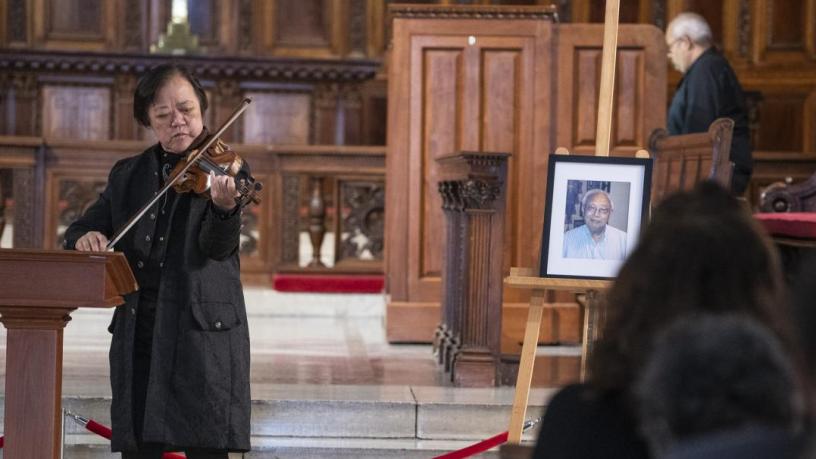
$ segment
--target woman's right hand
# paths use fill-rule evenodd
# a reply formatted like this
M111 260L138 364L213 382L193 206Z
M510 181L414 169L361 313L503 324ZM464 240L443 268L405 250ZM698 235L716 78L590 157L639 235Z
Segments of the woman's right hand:
M108 243L108 238L103 234L97 231L89 231L78 239L75 245L76 250L81 251L96 251L101 252L105 251Z

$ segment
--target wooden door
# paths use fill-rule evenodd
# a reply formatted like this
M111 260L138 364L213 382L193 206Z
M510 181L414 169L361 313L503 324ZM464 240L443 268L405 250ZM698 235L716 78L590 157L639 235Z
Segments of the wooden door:
M430 322L435 326L439 318L440 276L445 237L440 195L437 191L438 173L437 158L461 151L482 151L512 153L508 177L508 202L518 203L516 182L526 183L530 192L544 192L546 184L535 179L543 171L535 171L533 157L540 152L551 151L550 136L533 135L550 129L550 43L552 23L540 20L398 20L394 20L394 44L389 81L389 147L387 159L388 195L386 269L389 295L389 322L408 332L407 340L423 339L430 339L433 329L423 330ZM512 242L535 239L538 230L521 229L514 224L508 227L514 235L505 239L505 252L510 254ZM507 214L508 223L523 217L516 206L509 206ZM506 268L519 261L506 256Z

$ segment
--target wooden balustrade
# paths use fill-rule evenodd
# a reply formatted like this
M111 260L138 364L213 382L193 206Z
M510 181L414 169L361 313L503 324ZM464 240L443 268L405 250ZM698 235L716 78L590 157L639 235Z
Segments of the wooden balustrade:
M323 145L274 146L266 145L231 144L251 165L253 176L264 184L261 205L248 207L244 213L241 245L242 275L248 282L267 283L271 273L321 270L336 273L382 273L385 170L385 148ZM65 229L95 199L104 187L109 170L117 160L138 153L150 144L142 141L93 141L53 140L34 137L0 136L0 202L4 203L10 189L14 204L14 247L58 248ZM300 266L301 232L308 232L312 256L306 265ZM333 237L334 254L327 264L319 258L321 245L329 234Z

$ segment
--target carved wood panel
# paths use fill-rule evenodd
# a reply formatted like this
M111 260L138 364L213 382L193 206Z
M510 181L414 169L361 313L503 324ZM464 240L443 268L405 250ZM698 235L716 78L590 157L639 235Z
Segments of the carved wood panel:
M258 31L259 42L256 48L261 54L272 54L285 56L322 57L342 55L346 52L348 37L348 0L259 0L254 5L257 11L255 25Z
M116 44L117 24L115 12L116 6L114 2L101 2L93 0L33 0L33 17L34 41L36 45L51 48L98 50L109 49Z
M97 174L95 178L75 176L64 176L56 178L52 185L57 192L56 199L50 202L49 208L55 212L50 215L56 215L56 219L48 222L55 224L50 228L52 241L47 242L47 248L57 248L62 247L65 232L69 225L79 218L99 197L105 187L107 181L105 176Z
M816 23L813 19L816 14L816 0L753 0L756 2L752 17L755 28L753 36L753 62L774 62L789 61L793 59L816 59L816 43L814 43L814 34L816 34Z
M295 144L310 144L311 94L302 92L246 92L247 96L252 98L253 102L244 117L244 143Z
M45 11L48 21L45 32L47 38L70 37L74 38L103 39L103 23L102 25L104 3L93 0L47 0Z
M666 107L666 97L664 88L666 71L665 56L665 42L661 31L651 26L633 25L628 29L619 31L614 100L610 154L614 156L632 156L635 151L645 146L646 138L653 129L665 127ZM598 26L576 24L569 27L562 27L559 38L558 113L572 113L571 117L560 116L557 137L557 146L569 149L571 153L594 154L597 119L598 89L600 80L602 29Z
M261 271L265 269L269 257L270 229L270 214L273 203L272 197L274 185L272 174L253 172L253 177L265 186L259 195L261 201L261 205L250 205L244 208L242 216L242 222L240 246L240 252L243 268L250 271ZM245 158L252 168L254 162Z
M110 88L102 87L81 87L46 85L42 88L42 136L47 137L98 140L110 138L110 124L111 92Z
M704 17L710 26L715 43L719 44L723 44L724 9L723 1L695 0L686 0L684 11L690 11L695 12ZM668 23L673 17L667 18Z
M6 36L5 39L9 45L18 45L27 43L29 39L29 20L30 8L28 0L9 0L6 2L5 17Z
M808 94L804 93L774 92L766 91L758 107L759 124L753 140L755 150L800 152L805 148L803 135L804 129L803 121L806 115L805 106Z
M619 23L635 23L639 22L641 3L644 3L648 0L639 0L637 1L626 1L620 2ZM606 0L589 0L588 4L589 14L589 21L585 22L602 23L605 21Z

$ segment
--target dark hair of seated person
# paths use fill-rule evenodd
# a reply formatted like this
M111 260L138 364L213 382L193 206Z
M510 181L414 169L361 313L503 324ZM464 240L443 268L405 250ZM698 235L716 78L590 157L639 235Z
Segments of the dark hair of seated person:
M634 251L624 264L606 298L606 322L589 363L591 385L601 392L628 392L652 348L655 333L678 317L691 313L742 313L769 327L790 350L794 348L789 314L784 299L784 289L778 259L768 239L751 216L729 192L714 182L707 181L699 183L693 190L672 194L657 206Z
M712 452L730 457L743 457L747 450L756 458L796 457L799 447L796 436L801 425L803 408L794 370L789 358L779 341L767 328L743 314L714 315L710 314L696 314L680 318L660 333L634 388L634 394L638 407L640 430L647 440L654 457L662 457L670 452L682 458Z

